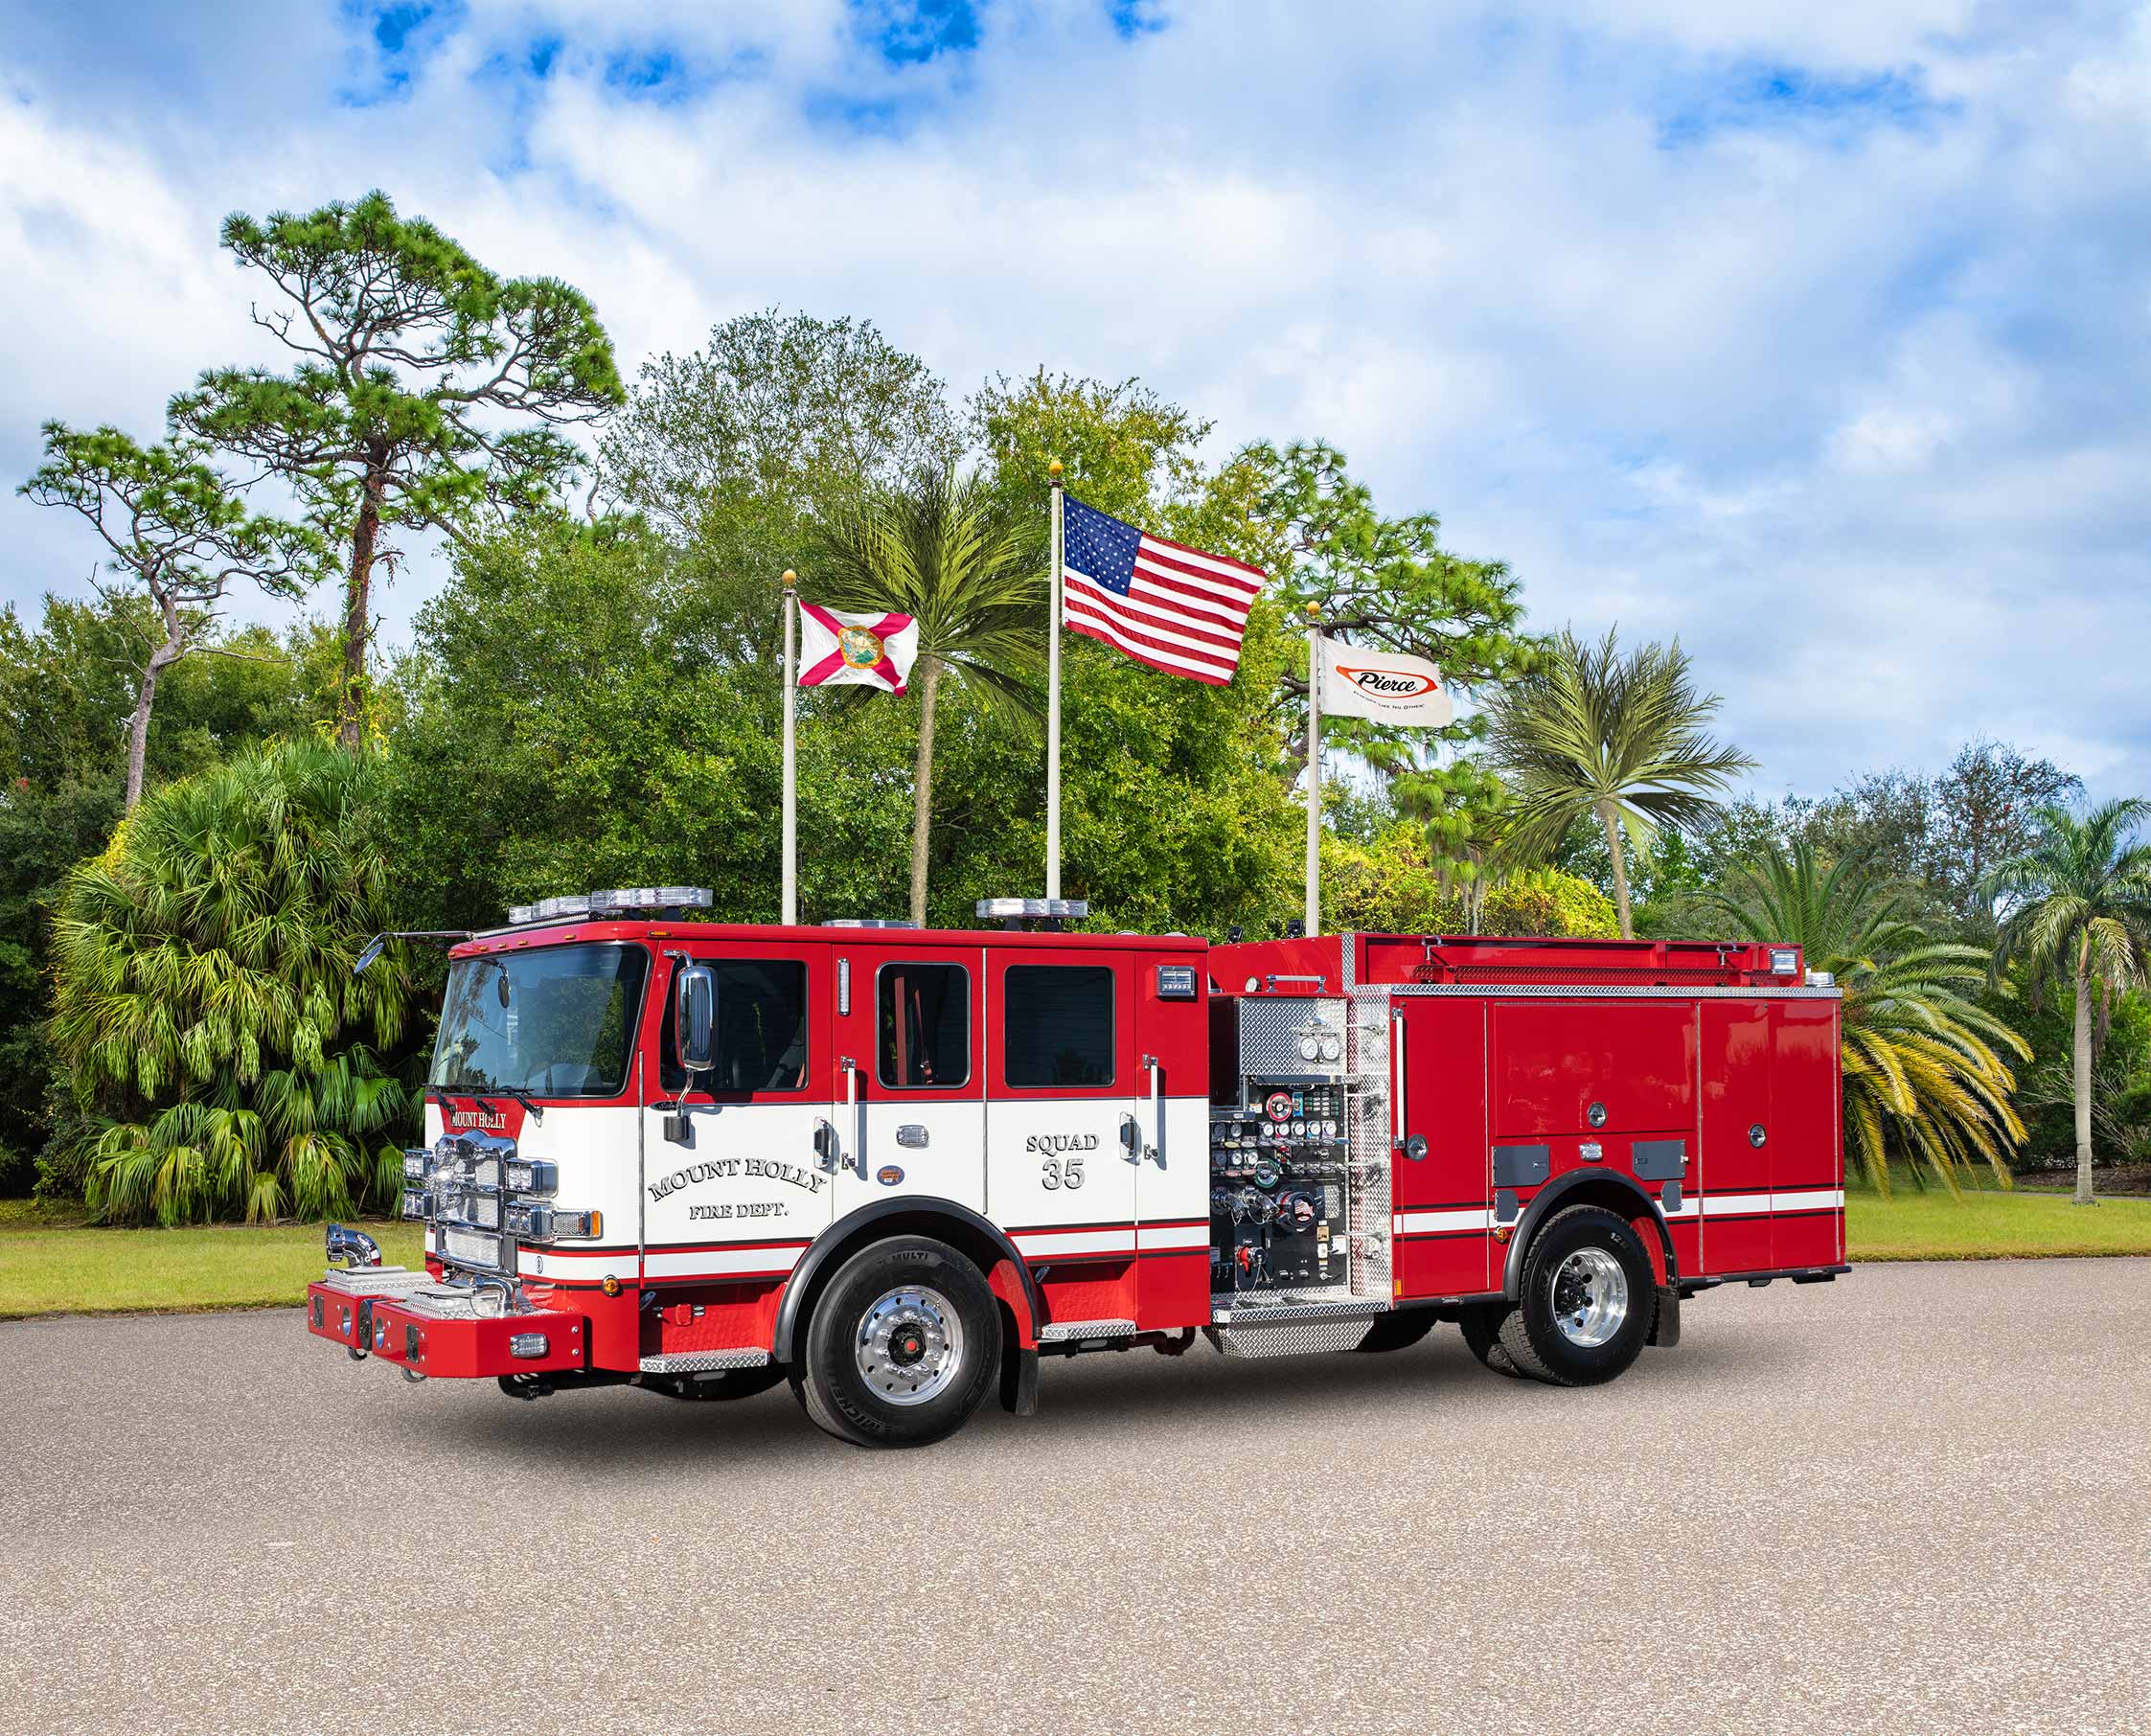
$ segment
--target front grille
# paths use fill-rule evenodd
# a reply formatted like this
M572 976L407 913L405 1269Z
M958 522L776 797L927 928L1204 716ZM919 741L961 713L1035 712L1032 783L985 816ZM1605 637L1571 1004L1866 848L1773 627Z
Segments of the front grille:
M509 1251L499 1235L443 1223L439 1228L439 1249L444 1258L454 1263L498 1270L512 1268L504 1266L503 1257Z
M498 1230L501 1226L501 1201L499 1196L464 1189L444 1188L437 1191L435 1212L441 1221L490 1230Z

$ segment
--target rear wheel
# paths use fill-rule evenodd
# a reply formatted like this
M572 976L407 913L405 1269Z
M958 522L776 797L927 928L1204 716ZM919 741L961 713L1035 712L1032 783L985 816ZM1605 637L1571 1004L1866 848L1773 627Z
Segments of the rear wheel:
M1500 1341L1501 1326L1514 1311L1513 1305L1501 1302L1467 1306L1462 1311L1459 1322L1464 1339L1475 1358L1490 1370L1511 1378L1523 1378Z
M1610 1211L1587 1204L1557 1212L1533 1240L1523 1264L1518 1307L1500 1324L1499 1341L1520 1371L1558 1385L1597 1384L1617 1377L1636 1359L1650 1333L1656 1306L1655 1281L1648 1254L1633 1225Z
M1423 1340L1437 1321L1436 1311L1430 1307L1395 1312L1377 1317L1366 1335L1353 1349L1364 1353L1380 1353L1407 1348Z
M828 1432L862 1446L917 1447L944 1438L965 1423L995 1384L1001 1365L1001 1324L992 1292L974 1266L950 1245L927 1237L903 1237L873 1244L844 1263L816 1302L806 1334L805 1352L790 1374L793 1387L810 1418Z

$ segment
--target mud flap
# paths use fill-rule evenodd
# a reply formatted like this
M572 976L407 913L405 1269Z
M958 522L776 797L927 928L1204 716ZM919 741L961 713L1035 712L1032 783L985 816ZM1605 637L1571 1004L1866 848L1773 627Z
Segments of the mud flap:
M1013 1347L1004 1354L1000 1386L1000 1402L1003 1409L1014 1415L1028 1416L1037 1413L1040 1371L1040 1358L1037 1350Z
M1657 1288L1657 1311L1652 1330L1645 1344L1670 1349L1678 1345L1681 1334L1680 1313L1681 1294L1675 1286L1660 1286Z

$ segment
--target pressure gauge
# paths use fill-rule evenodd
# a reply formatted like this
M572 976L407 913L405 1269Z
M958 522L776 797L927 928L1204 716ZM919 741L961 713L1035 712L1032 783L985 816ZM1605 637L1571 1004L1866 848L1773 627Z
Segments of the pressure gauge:
M1303 1061L1314 1062L1320 1058L1322 1049L1321 1039L1314 1033L1310 1032L1302 1036L1299 1040L1299 1052Z
M1320 1046L1321 1058L1325 1061L1333 1062L1338 1062L1342 1056L1342 1042L1340 1038L1335 1035L1329 1035L1322 1039Z

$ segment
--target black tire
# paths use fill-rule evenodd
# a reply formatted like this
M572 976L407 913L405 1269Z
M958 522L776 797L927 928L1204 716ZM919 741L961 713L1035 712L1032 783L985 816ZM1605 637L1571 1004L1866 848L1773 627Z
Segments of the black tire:
M676 1399L691 1401L732 1401L757 1396L786 1382L789 1371L782 1364L766 1364L761 1366L730 1369L704 1374L654 1378L644 1382L652 1389Z
M1407 1348L1424 1339L1437 1321L1437 1312L1431 1308L1419 1308L1395 1312L1376 1317L1368 1333L1353 1349L1362 1353L1384 1353Z
M847 1260L817 1297L806 1330L804 1351L790 1372L791 1385L811 1420L835 1437L865 1447L920 1447L945 1438L965 1423L997 1383L1002 1360L1001 1321L992 1291L975 1267L952 1247L929 1237L903 1236L872 1244ZM931 1299L921 1308L898 1299L914 1291Z
M1492 1371L1509 1378L1525 1378L1517 1368L1500 1339L1501 1326L1514 1312L1513 1305L1505 1303L1468 1305L1461 1313L1459 1323L1464 1340L1476 1359Z
M1613 1380L1636 1360L1649 1336L1656 1311L1655 1278L1646 1248L1631 1223L1599 1206L1578 1205L1555 1213L1534 1237L1523 1261L1518 1306L1500 1324L1499 1341L1520 1372L1556 1385L1587 1385ZM1605 1318L1609 1300L1618 1300L1618 1320ZM1603 1330L1603 1338L1586 1342Z

